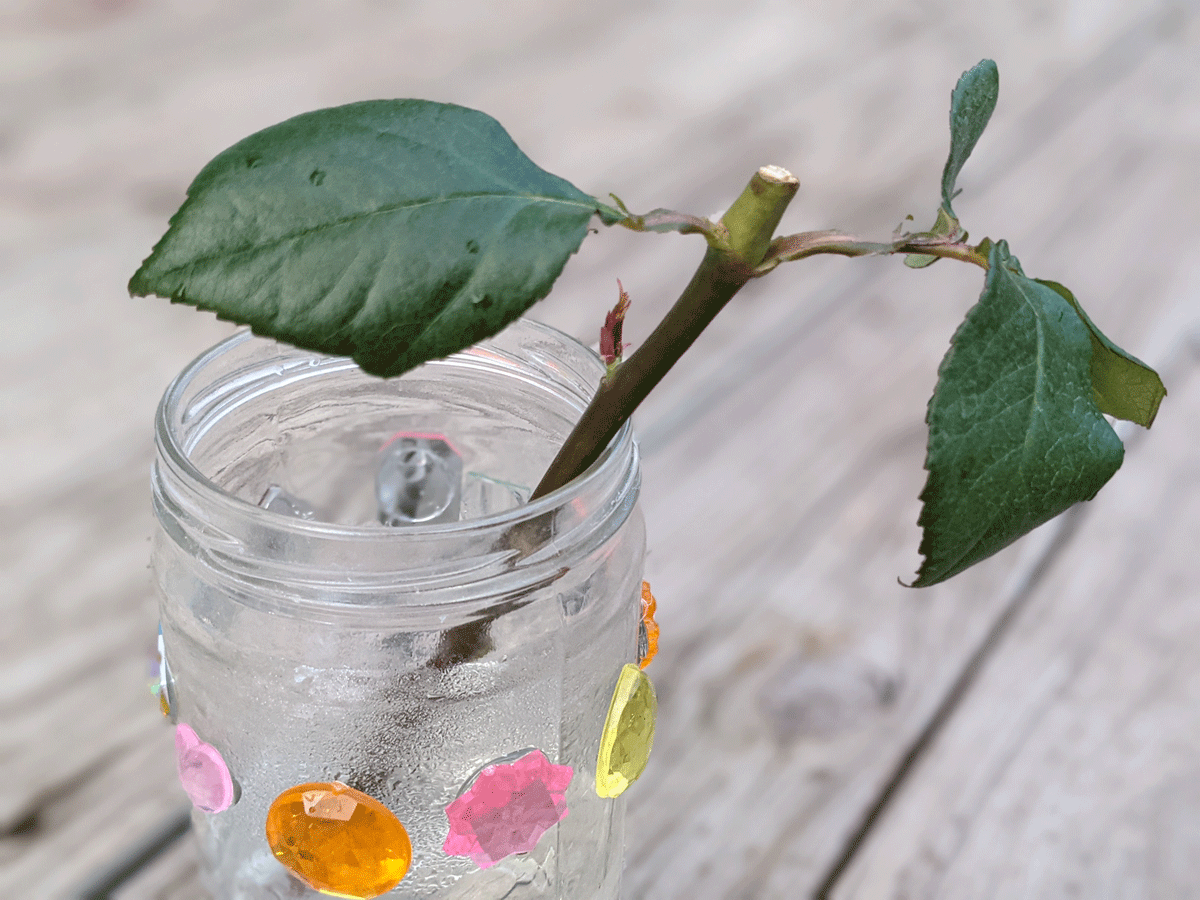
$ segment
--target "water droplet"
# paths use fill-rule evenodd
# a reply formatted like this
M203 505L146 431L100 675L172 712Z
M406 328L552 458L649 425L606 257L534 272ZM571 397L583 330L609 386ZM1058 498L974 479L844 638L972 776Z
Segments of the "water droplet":
M466 250L472 254L477 254L480 249L478 242L473 239L471 239L466 242Z
M315 186L320 186L323 182L325 178L325 172L319 169L314 169L309 176L309 181Z

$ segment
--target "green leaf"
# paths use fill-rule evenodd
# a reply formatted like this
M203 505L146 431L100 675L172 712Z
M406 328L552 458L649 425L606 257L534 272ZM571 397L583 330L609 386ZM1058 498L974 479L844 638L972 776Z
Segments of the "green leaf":
M252 327L255 332L319 352L352 356L367 372L394 377L427 360L448 355L501 330L547 292L585 236L593 212L609 219L620 214L529 161L495 119L464 107L418 100L367 101L304 114L252 135L220 154L199 173L165 235L129 283L132 295L159 294Z
M986 127L998 99L998 69L994 61L986 59L962 74L953 91L949 116L951 139L949 155L944 167L941 186L942 202L934 225L921 235L956 236L960 234L960 224L952 206L952 200L957 195L956 181L965 163ZM905 258L905 265L911 268L924 268L936 262L938 257L927 254L908 254ZM962 240L966 240L966 233L962 232Z
M994 61L985 59L962 74L952 94L950 117L951 147L942 178L942 204L947 213L953 216L952 200L956 193L956 182L964 164L984 131L997 102L999 85L998 69Z
M1147 428L1152 425L1160 404L1167 392L1156 371L1114 344L1094 325L1071 292L1061 284L1047 280L1037 279L1038 283L1049 287L1069 302L1088 329L1092 343L1091 374L1094 401L1101 411L1116 418L1128 420Z
M945 208L939 208L935 222L930 230L910 237L943 237L954 238L965 241L967 237L966 233L960 233L960 224ZM905 256L904 263L908 267L916 269L927 267L937 261L939 257L933 255L912 253Z
M915 269L925 268L939 260L937 256L926 254L917 254L907 254L904 258L904 263L907 267Z
M1077 502L1091 498L1122 464L1123 446L1093 400L1090 370L1092 345L1088 330L1072 307L1057 291L1025 276L1003 240L990 247L990 267L980 299L968 313L939 369L938 383L928 408L929 440L926 463L929 475L921 496L924 505L917 523L924 529L920 549L924 559L914 585L925 586L940 582L994 553Z

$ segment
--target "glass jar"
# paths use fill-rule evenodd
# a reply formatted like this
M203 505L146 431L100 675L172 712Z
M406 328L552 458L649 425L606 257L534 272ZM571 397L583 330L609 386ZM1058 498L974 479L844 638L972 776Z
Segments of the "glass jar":
M637 449L627 425L585 475L533 504L524 502L605 373L597 354L550 327L524 319L480 345L387 381L368 376L349 360L320 356L241 333L219 344L185 369L169 387L157 412L153 496L158 523L154 552L171 717L213 749L233 777L235 803L220 813L194 812L206 885L221 899L316 896L274 858L263 829L275 797L306 782L341 782L376 799L397 816L411 838L412 866L390 896L412 898L617 898L623 854L624 799L601 799L594 788L597 752L612 693L623 665L636 659L645 528L636 504L640 480ZM489 764L509 762L534 749L573 772L565 791L566 816L546 830L532 850L486 862L445 852L450 805ZM441 435L461 460L460 521L392 526L380 524L374 479L384 447L397 435ZM261 506L270 490L289 499L291 515Z

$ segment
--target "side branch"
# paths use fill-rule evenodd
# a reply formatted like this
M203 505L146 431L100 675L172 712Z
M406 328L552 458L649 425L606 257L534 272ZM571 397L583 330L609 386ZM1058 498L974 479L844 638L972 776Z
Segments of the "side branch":
M801 259L820 254L830 254L854 257L878 255L917 254L954 259L975 264L986 270L988 266L987 254L983 244L977 247L935 235L906 235L891 242L868 242L843 232L830 230L800 233L778 238L772 241L761 264L754 269L753 277L761 277L782 263Z

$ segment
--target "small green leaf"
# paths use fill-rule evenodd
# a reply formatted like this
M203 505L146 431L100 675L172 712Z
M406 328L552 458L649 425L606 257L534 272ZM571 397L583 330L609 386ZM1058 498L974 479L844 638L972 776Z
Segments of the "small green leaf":
M994 61L986 59L962 74L952 94L950 117L951 147L942 178L942 206L953 217L952 199L956 194L956 181L965 163L983 132L996 105L999 86L998 69Z
M588 232L589 219L598 211L607 222L620 214L529 161L494 118L463 107L418 100L366 101L304 114L250 136L217 156L199 173L168 230L130 282L132 295L158 294L216 312L219 317L250 325L255 332L320 352L352 356L368 373L395 376L425 361L455 352L499 331L545 294Z
M965 241L967 236L964 232L959 238L960 224L944 207L940 207L934 224L930 230L910 237L921 237L925 236L938 237L954 237ZM904 264L909 267L917 269L926 267L937 261L939 257L927 254L914 254L905 255Z
M596 206L596 212L607 227L616 224L623 224L630 214L622 201L614 194L609 194L618 206L612 206L594 197L592 199Z
M1156 371L1114 344L1096 327L1081 307L1071 291L1057 282L1037 279L1038 283L1049 287L1069 302L1089 330L1092 344L1091 373L1094 401L1101 411L1116 418L1128 420L1147 428L1152 425L1160 404L1167 392Z
M917 523L924 529L920 549L924 558L914 586L936 584L989 556L1081 500L1090 499L1118 468L1123 460L1123 446L1093 400L1090 370L1093 343L1081 318L1058 292L1025 276L1003 240L991 247L988 275L978 303L968 313L939 369L938 383L928 408L929 440L926 463L929 475L921 496L924 505Z
M957 195L956 182L963 167L987 125L998 98L998 69L994 61L985 59L962 75L953 90L949 117L951 138L949 155L944 167L941 186L942 200L934 226L925 235L951 236L960 234L960 224L952 206L952 200ZM938 257L927 254L908 254L905 258L905 265L911 268L923 268L935 263ZM963 232L962 241L967 238Z
M904 258L904 264L908 267L915 269L925 268L939 260L937 256L926 254L907 254Z

